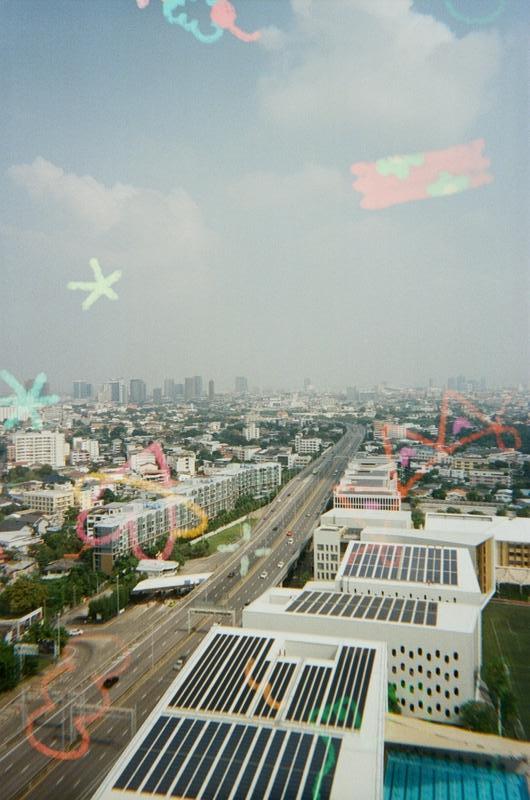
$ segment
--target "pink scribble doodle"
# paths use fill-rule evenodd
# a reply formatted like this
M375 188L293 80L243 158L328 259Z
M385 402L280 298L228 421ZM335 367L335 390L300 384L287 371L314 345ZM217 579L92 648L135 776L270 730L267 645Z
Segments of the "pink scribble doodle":
M416 452L413 448L407 447L403 447L399 452L399 458L400 462L403 467L408 467L410 462L411 457L415 456Z
M452 431L453 435L457 435L462 429L467 428L471 428L472 426L468 419L463 417L459 417L453 422Z
M150 0L136 0L138 8L141 9L145 9L149 4Z
M436 151L432 151L405 156L394 156L374 162L359 162L352 165L351 171L357 178L353 184L354 189L364 195L360 206L365 209L381 209L397 204L449 195L491 183L494 178L486 171L491 161L482 154L486 142L482 139L478 139L466 144Z
M221 28L227 30L240 40L246 42L253 42L258 40L262 34L258 31L251 33L247 33L241 30L236 24L236 19L237 15L234 6L227 0L218 0L212 8L210 14L212 22Z

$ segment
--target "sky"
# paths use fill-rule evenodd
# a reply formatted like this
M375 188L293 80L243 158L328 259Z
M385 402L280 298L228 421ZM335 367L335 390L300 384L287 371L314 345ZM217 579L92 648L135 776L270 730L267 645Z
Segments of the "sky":
M233 0L241 30L262 32L259 40L247 44L226 31L216 43L206 44L164 18L161 0L139 9L135 0L0 0L0 366L22 380L44 370L54 391L70 391L73 378L99 383L113 377L143 377L152 388L166 379L202 374L221 390L232 388L235 375L246 375L253 386L299 388L307 375L319 389L386 382L399 385L443 384L452 374L486 379L490 386L528 382L530 125L527 77L530 4L517 0ZM363 208L350 169L353 163L453 147L483 138L493 182L469 191L372 210ZM89 261L96 257L104 275L120 270L116 301L102 296L87 311L81 308L87 293L67 288L70 281L93 281ZM188 14L209 30L207 0L181 0ZM487 22L463 21L480 14Z

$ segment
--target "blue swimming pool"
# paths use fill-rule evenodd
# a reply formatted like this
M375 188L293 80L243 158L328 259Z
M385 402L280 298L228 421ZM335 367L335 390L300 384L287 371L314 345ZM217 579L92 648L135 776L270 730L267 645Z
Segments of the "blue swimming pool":
M384 800L529 800L525 777L496 768L475 766L448 759L440 759L394 751L388 754L385 776L385 785Z

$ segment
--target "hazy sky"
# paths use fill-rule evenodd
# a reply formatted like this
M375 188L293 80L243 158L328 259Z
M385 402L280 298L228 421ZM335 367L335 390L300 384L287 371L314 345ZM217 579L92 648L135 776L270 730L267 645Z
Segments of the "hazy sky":
M458 23L441 0L233 0L241 29L264 31L259 43L243 43L226 31L218 42L207 46L164 18L160 0L139 11L135 0L0 0L0 204L0 365L23 379L45 370L53 388L69 389L73 378L144 377L152 387L168 377L202 374L221 388L232 388L234 375L247 375L252 385L299 386L306 375L318 386L363 385L385 380L405 385L461 373L500 384L528 380L529 150L528 54L529 6L526 0L506 0L506 10L490 25ZM448 147L484 137L494 183L475 190L374 211L360 208L361 195L352 189L351 163ZM105 275L119 268L118 301L100 298L88 312L80 308L86 294L68 290L67 282L92 280L89 259L96 257ZM452 0L462 14L492 13L504 0ZM187 0L187 9L207 26L206 0Z

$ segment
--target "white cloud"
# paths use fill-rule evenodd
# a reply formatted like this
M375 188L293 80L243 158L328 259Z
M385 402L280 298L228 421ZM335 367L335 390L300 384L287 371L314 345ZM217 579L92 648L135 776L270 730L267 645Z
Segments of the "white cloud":
M395 152L454 144L466 136L489 102L489 86L500 65L500 46L497 34L490 32L474 32L460 39L456 38L446 25L429 16L412 12L410 0L341 0L337 3L317 0L292 0L296 29L292 42L288 68L284 58L271 76L261 82L262 113L282 127L297 130L307 140L329 138L367 139L372 147ZM352 149L352 161L360 156Z
M38 156L33 163L12 166L7 172L13 181L49 210L50 200L54 202L56 210L66 213L67 225L61 227L61 236L84 242L93 255L105 250L126 261L139 262L151 261L161 266L169 266L174 269L177 264L186 264L191 260L200 262L212 243L212 233L208 230L199 207L184 189L177 188L165 193L155 190L117 183L109 188L91 176L81 176L66 172L58 166Z

